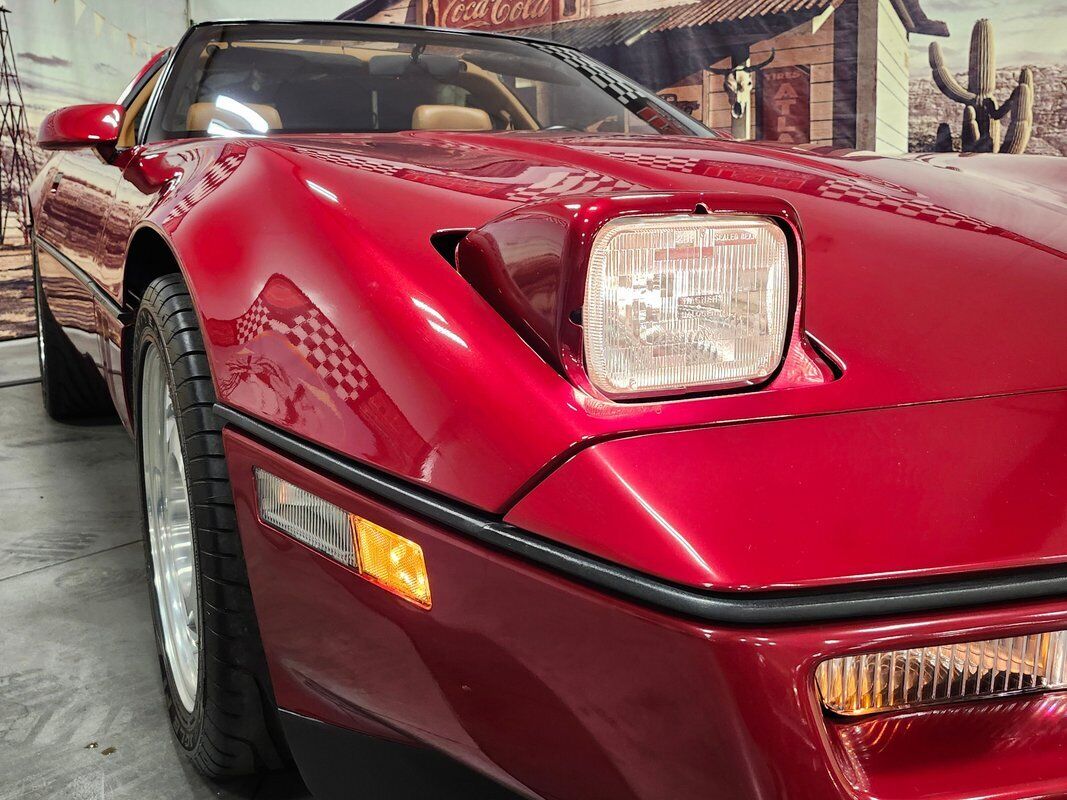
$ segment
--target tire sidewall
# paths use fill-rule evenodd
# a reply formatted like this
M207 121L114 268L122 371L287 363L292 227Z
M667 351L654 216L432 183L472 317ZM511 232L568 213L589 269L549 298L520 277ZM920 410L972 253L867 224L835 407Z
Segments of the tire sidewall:
M155 571L149 527L144 462L144 448L142 418L142 384L145 359L151 347L158 350L175 415L183 461L188 464L184 426L175 392L175 381L171 359L160 324L149 308L141 307L135 329L133 364L132 418L135 429L136 455L141 502L141 523L150 605L156 648L163 681L168 714L175 734L183 748L191 752L195 750L203 729L204 700L206 665L204 641L205 613L202 591L199 537L194 503L190 502L191 533L193 546L195 596L200 619L197 682L194 706L191 712L186 710L177 692L164 644L163 624L160 616L155 578ZM186 469L186 492L192 497L192 488L188 482L190 472Z
M42 398L47 411L50 407L48 363L47 352L48 347L47 336L46 306L40 272L37 248L35 242L31 247L31 261L34 291L35 319L37 328L39 369L41 381Z

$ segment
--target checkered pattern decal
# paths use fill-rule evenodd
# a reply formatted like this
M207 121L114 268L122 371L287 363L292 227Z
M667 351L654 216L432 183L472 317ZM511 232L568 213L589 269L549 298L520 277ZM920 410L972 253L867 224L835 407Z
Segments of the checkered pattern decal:
M1012 239L1018 238L1016 234L936 204L903 186L873 177L831 177L785 168L726 163L696 156L664 155L657 153L643 153L638 150L604 148L597 151L623 161L651 168L735 181L751 185L767 186L854 204L931 223L979 233L990 233Z
M214 345L231 349L218 383L220 397L225 400L236 396L240 402L242 388L252 387L253 403L269 398L258 412L281 426L298 425L310 418L317 420L344 419L330 415L337 411L333 398L351 409L373 439L366 454L399 473L424 460L429 447L391 397L386 394L363 361L327 316L289 279L275 273L268 281L248 309L234 320L207 319L204 327ZM293 353L280 361L264 338L280 336ZM301 361L318 380L308 381L309 373L298 366Z
M635 188L634 184L595 172L580 172L567 170L549 172L546 176L529 186L514 189L507 191L507 198L523 203L532 202L572 194L586 194L622 192Z
M530 45L557 58L578 71L593 82L625 105L629 104L640 99L640 95L633 85L625 82L598 63L575 50L550 43L530 42Z
M308 150L305 154L319 161L346 167L351 167L378 174L390 176L398 176L406 169L405 165L355 153L318 150Z
M299 316L286 335L322 379L343 401L355 401L369 388L369 377L367 369L329 321L315 308L306 314Z
M702 162L699 158L653 152L645 153L633 151L621 151L613 152L609 151L605 153L626 162L649 168L679 173L694 173Z
M598 148L597 152L630 163L645 167L684 174L693 174L757 185L769 186L790 191L806 191L817 182L825 180L796 170L718 161L711 158L694 155L665 154L657 152L643 152L637 149Z
M446 189L522 203L529 203L574 194L622 192L645 187L598 172L567 167L529 164L510 160L473 164L466 170L445 170L407 163L400 163L355 153L309 151L307 155L318 160Z

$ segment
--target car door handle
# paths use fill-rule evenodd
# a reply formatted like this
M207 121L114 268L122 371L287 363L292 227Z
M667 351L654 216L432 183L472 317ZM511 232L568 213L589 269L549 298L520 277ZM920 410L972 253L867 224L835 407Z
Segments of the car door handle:
M64 176L63 173L56 173L53 178L51 184L50 190L50 194L56 194L60 183L63 179Z

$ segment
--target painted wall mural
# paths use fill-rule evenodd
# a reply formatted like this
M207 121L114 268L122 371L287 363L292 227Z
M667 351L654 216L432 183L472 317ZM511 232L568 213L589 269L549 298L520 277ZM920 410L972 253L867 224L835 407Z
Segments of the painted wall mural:
M549 0L367 0L346 13L347 18L392 22L427 23L544 37L576 46L647 85L712 128L730 131L735 138L809 144L816 147L856 148L888 153L942 149L1067 155L1067 14L1057 0L791 0Z
M177 38L185 28L185 0L154 0L151 4L134 0L3 0L3 23L14 66L18 71L24 104L26 132L30 137L29 159L35 165L43 162L44 156L32 143L42 118L57 107L84 102L116 99L141 65L156 52ZM34 331L29 255L16 215L7 218L0 255L0 339L31 335ZM4 170L0 176L0 194L7 209L15 210L22 200L7 189L18 184L12 170L14 143L6 134L2 140ZM0 93L0 103L17 103L8 93Z
M191 19L331 17L515 32L571 44L640 81L704 123L739 138L787 142L807 147L856 148L888 153L958 149L1067 156L1067 16L1060 0L721 0L367 0L354 7L345 0L151 0L1 0L12 59L21 77L27 131L31 138L46 112L71 103L114 99L148 56L177 40ZM7 225L0 253L0 339L33 334L28 259L16 221ZM13 209L19 200L7 177L17 143L0 134L8 189L0 185L0 200ZM30 160L44 157L31 146Z

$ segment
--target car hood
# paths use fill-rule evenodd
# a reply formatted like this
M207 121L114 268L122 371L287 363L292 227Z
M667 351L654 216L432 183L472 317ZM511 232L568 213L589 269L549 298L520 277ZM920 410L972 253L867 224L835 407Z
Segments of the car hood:
M1067 296L1067 227L1064 223L1067 166L1061 158L972 156L883 157L868 153L811 151L713 139L531 134L413 133L346 137L314 136L274 141L331 170L330 181L358 181L356 173L393 178L388 190L396 205L419 213L381 221L380 232L396 226L400 235L421 237L429 250L431 233L444 228L476 228L517 205L575 195L686 191L774 196L795 207L804 235L804 328L843 368L851 397L842 406L859 408L1029 391L1067 385L1067 331L1061 321ZM383 215L372 196L357 214Z

